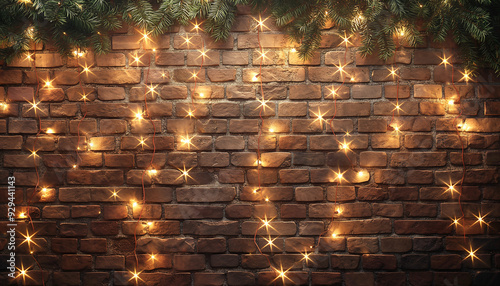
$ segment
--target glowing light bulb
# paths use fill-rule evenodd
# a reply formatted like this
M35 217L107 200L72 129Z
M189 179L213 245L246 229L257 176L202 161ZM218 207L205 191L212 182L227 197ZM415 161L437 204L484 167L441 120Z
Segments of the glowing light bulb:
M47 80L45 81L44 82L44 87L47 88L51 88L53 87L52 85L52 81L54 80Z
M290 52L295 53L296 51L295 47L294 49L293 47L290 51Z
M462 81L468 82L471 78L470 77L470 72L466 70L464 70L464 72L462 74L463 78L462 76L461 82Z
M73 165L72 168L75 169L77 168L77 165Z
M269 131L270 132L272 133L276 131L272 128L270 128Z
M92 73L90 69L91 66L89 66L86 64L84 65L80 65L82 69L81 73L86 73L84 74L88 75L88 73Z
M154 223L151 222L147 222L147 225L150 226Z
M133 207L135 207L139 204L134 200L131 200L131 203Z
M201 97L204 97L204 93L199 93L200 98Z
M366 175L365 174L365 172L363 171L358 171L357 175L360 176Z
M311 260L310 257L310 253L305 252L303 255L302 260L306 260L304 261L309 262Z
M55 131L51 128L48 128L46 131L47 134L53 134L54 132Z
M341 214L342 213L342 209L339 207L337 207L335 211L336 214Z
M21 212L19 215L20 218L25 218L26 216L25 212Z
M46 192L49 190L46 188L42 188L41 191L45 193Z
M269 198L267 196L265 199L266 202L269 202Z
M118 195L116 191L113 191L112 195L113 197L117 197Z
M153 254L151 254L150 257L151 260L155 260L156 258L157 257Z
M253 81L255 82L259 80L258 75L257 73L256 76L255 74L252 78L252 82Z
M336 238L337 236L337 234L333 233L332 232L332 236L331 234L332 238Z
M148 170L148 173L151 175L156 175L157 174L157 170L155 169L152 169Z
M258 192L258 189L253 189L253 191L252 191L254 194Z
M340 174L337 174L337 179L340 180L343 178L343 174L342 173L338 173Z
M449 100L448 103L450 105L454 105L454 100Z
M450 61L451 56L447 57L444 55L445 56L441 57L440 58L442 62L440 64L444 65L446 68L446 66L451 64Z
M135 113L135 118L138 120L142 120L143 118L143 116L142 112L139 112Z

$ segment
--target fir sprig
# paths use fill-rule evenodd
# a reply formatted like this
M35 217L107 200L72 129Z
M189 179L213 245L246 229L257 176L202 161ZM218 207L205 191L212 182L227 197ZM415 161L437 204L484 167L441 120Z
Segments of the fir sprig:
M412 46L420 45L427 36L433 41L444 41L450 38L457 43L466 67L471 70L481 67L493 68L500 75L500 1L492 0L290 0L106 0L34 0L28 1L0 0L0 58L8 62L28 51L33 41L54 45L61 54L70 55L73 48L88 48L102 54L110 50L110 32L120 27L122 21L154 35L159 35L168 31L171 26L177 23L185 25L194 20L204 21L204 29L217 40L227 39L236 18L237 5L250 5L258 12L264 12L273 16L277 25L286 31L292 39L300 43L299 55L307 59L320 44L322 31L333 23L340 33L359 33L363 45L359 50L365 55L377 52L382 59L388 59L395 53L398 40Z

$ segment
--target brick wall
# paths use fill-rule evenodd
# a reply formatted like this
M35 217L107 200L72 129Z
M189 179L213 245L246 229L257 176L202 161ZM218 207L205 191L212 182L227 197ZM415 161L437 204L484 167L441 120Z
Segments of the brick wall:
M353 37L347 50L335 31L326 31L320 50L309 60L303 63L269 19L267 24L272 30L260 34L260 42L266 55L260 72L259 42L252 17L243 10L227 42L216 43L184 26L145 44L132 28L119 31L112 37L112 53L99 56L88 52L79 60L62 58L50 47L36 47L34 72L29 59L20 59L0 69L0 99L7 103L0 110L1 216L7 218L7 176L16 176L18 213L18 258L29 271L24 283L34 285L78 285L192 285L251 285L282 284L282 277L270 267L287 270L285 282L306 285L498 285L500 193L498 182L500 116L500 79L484 70L473 81L465 82L452 45L427 43L416 49L400 47L394 59L386 63L373 56L363 59L357 51L359 40ZM2 269L7 256L6 221L1 223ZM31 246L23 242L33 229L21 212L29 212L36 232ZM139 279L135 279L134 233L136 237ZM456 67L442 65L443 52ZM201 68L200 48L209 50ZM30 103L34 97L40 102L36 114ZM265 219L273 218L268 229L262 225ZM89 73L83 72L79 65L91 66ZM464 162L466 177L460 189ZM41 183L34 192L38 171ZM478 257L468 257L470 246ZM156 173L147 171L152 160ZM262 90L267 103L261 108ZM390 73L396 68L400 81ZM312 252L308 261L302 254ZM156 87L149 93L145 85ZM345 73L338 72L345 62ZM272 250L267 239L274 239ZM38 93L37 78L42 81ZM8 280L4 272L2 285ZM342 149L344 141L350 150Z

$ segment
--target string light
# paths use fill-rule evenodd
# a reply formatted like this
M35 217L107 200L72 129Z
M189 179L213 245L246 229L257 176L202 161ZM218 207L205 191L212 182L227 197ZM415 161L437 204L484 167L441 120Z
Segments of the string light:
M306 262L306 263L310 261L312 261L312 259L310 257L311 254L306 252L301 255L303 255L302 260L305 260Z
M152 169L148 170L149 175L152 175L150 176L155 175L157 174L157 170L155 169Z
M451 183L451 180L449 184L445 184L447 185L447 188L445 192L450 192L453 198L453 194L455 193L459 193L459 192L456 188L455 186L460 183L458 182L457 182L454 184Z
M281 278L283 285L285 285L285 281L288 280L293 281L285 274L288 273L289 269L285 270L283 270L283 266L281 264L279 270L273 267L273 268L278 274L278 276L272 281L274 282L276 280Z
M194 71L196 72L192 72L191 75L190 79L194 79L194 80L198 79L198 75L199 71Z
M271 108L266 104L270 101L268 100L260 99L256 100L261 104L256 108L254 109L256 110L260 108L264 109L265 110L267 108Z
M35 54L27 52L25 57L25 61L26 60L32 61L33 59L33 55Z
M51 128L48 128L46 131L47 134L53 134L54 132L55 131Z
M487 216L482 216L480 212L478 215L473 214L476 219L477 219L472 225L476 224L477 223L482 227L484 223L487 227L488 226L490 225L483 219Z
M295 47L294 49L293 47L290 51L290 52L295 53L296 51Z
M151 35L152 31L148 32L144 31L145 32L139 32L142 36L142 38L146 43L149 39L150 41L149 35L150 33Z
M473 263L474 259L479 259L477 255L476 256L477 249L475 250L472 249L472 247L471 245L469 250L466 249L466 250L468 254L465 258L464 260L469 258L469 256L471 260Z
M255 82L259 80L259 78L260 74L256 74L252 77L252 81Z
M40 102L36 102L35 98L33 98L33 101L26 101L30 104L30 108L26 111L34 110L36 116L37 112L38 111L43 111L38 107L39 103Z
M270 58L267 57L267 53L269 52L265 51L267 52L262 52L258 51L259 56L258 56L257 60L260 60L265 61L265 60Z
M191 137L187 135L182 137L181 136L180 142L184 144L189 148L192 146L194 147L194 143L193 145L192 140L195 136L191 136Z
M185 166L183 166L183 169L178 169L181 173L181 174L178 178L178 179L182 177L186 180L189 178L191 178L192 180L192 178L189 173L193 168L193 167L188 169L187 170Z
M446 65L451 65L450 61L449 61L451 57L452 56L446 57L445 55L442 57L438 57L440 58L442 62L441 61L440 66L441 64L445 66L446 67L448 66Z
M88 66L86 62L84 65L80 65L80 66L82 69L81 73L80 71L81 74L84 73L87 75L90 73L92 74L94 73L90 70L91 66Z
M39 157L37 153L37 150L32 150L31 153L32 154L28 157L33 157L31 156L35 157Z
M190 37L187 36L182 38L184 39L186 46L187 44L188 48L191 43L191 37Z
M455 218L452 220L452 224L456 226L454 227L458 227L460 224L459 219Z
M265 25L265 21L270 17L263 19L262 18L260 14L258 19L252 17L257 23L256 28L260 30L261 31L263 31L264 27L266 29L270 29Z
M460 81L465 81L467 84L469 80L471 80L470 76L470 72L468 70L464 70L463 74L461 71L462 76L463 76Z
M346 152L350 150L350 147L349 146L350 142L346 142L344 138L344 140L341 144L340 142L340 149L344 151L345 152Z
M333 238L337 238L337 234L336 233L332 233L331 237Z
M53 80L46 79L48 80L44 80L44 87L47 88L52 88L53 86L52 84Z
M139 112L135 113L135 119L138 120L142 120L143 118L143 114L142 112Z
M158 85L153 86L152 84L148 86L147 85L148 93L151 93L152 95L156 94L160 94L156 91L156 87L157 89Z
M132 271L129 271L129 272L132 276L129 280L129 281L131 280L135 280L135 283L138 283L138 279L139 280L143 281L143 279L139 276L141 272L137 272L136 270Z
M138 204L135 200L131 200L131 202L130 202L132 206L132 207L136 207Z
M206 50L203 49L199 50L200 54L201 55L197 58L203 57L201 58L206 59L208 58L209 59L208 55L207 57L207 52L210 50Z
M273 133L276 131L272 128L273 127L269 128L269 132Z
M25 284L26 277L27 278L32 279L27 273L27 271L32 267L24 268L24 266L21 262L21 268L18 268L16 267L19 273L16 277L16 278L21 277L23 280L23 284Z
M337 71L333 72L335 73L333 74L340 73L341 78L344 78L344 74L345 76L349 76L350 75L346 72L345 68L347 65L347 63L341 64L339 60L339 64L333 66L337 67ZM350 79L353 80L353 78Z
M275 218L268 219L266 214L264 217L264 219L261 219L262 225L258 228L260 229L262 228L266 228L266 231L269 232L269 228L272 228L270 229L277 230L272 226L270 225L271 221Z
M194 28L190 31L194 31L193 30L197 32L199 32L199 30L203 31L200 26L202 26L200 25L204 22L198 23L196 20L195 23L192 23L193 27Z
M36 246L38 246L39 245L35 243L32 238L36 235L35 234L29 235L29 233L27 230L26 235L21 233L21 234L24 238L24 240L19 244L21 245L25 243L27 244L29 249L31 249L31 245L32 243Z
M345 32L344 31L344 36L340 36L342 40L342 41L339 45L339 46L343 44L346 46L347 49L348 44L353 44L350 41L350 37L351 39L352 35L347 36Z
M272 238L270 234L269 237L270 238L262 238L268 243L262 248L265 248L269 246L269 248L272 252L273 248L273 247L277 247L274 243L274 242L277 238L278 237Z
M400 76L397 74L398 69L396 67L396 69L393 67L390 68L392 69L388 69L389 73L388 77L389 76L392 76L393 78L398 77Z
M137 55L138 54L135 54L132 56L133 60L130 64L131 65L135 64L137 66L141 64L142 64L142 62L140 58L142 58Z
M339 183L343 182L341 181L344 180L344 173L347 171L342 172L338 171L340 172L335 172L334 171L335 175L336 178L335 178Z
M75 169L77 168L77 165L73 165L72 168Z
M145 147L143 146L148 146L145 141L145 139L141 136L139 140L138 138L139 142L138 145L136 147L140 145L143 149Z

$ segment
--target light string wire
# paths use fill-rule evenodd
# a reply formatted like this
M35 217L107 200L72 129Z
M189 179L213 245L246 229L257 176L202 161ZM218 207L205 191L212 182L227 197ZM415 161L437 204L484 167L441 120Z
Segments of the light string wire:
M257 171L258 191L262 200L264 194L262 189L261 182L261 149L260 147L264 121L263 116L264 108L266 107L265 102L265 96L263 86L263 81L262 68L264 59L263 48L261 40L260 34L264 27L262 19L257 27L257 39L260 53L259 72L258 76L259 80L259 87L261 95L261 104L259 112L259 117L260 121L257 139ZM256 247L260 255L264 256L268 262L271 268L273 268L270 260L268 256L264 254L262 250L257 241L257 237L258 231L262 228L257 226L255 231L253 240ZM270 238L270 248L273 242ZM272 283L276 284L275 279ZM275 267L275 272L278 272ZM258 19L261 19L260 15Z
M454 118L452 124L459 139L461 150L462 175L460 181L460 189L458 197L458 202L462 217L458 220L462 219L464 225L462 226L464 243L466 242L466 229L465 231L466 223L465 214L463 208L462 202L463 186L466 175L465 153L465 149L461 134L456 123L458 119L462 116L463 112L461 96L459 89L456 86L454 80L454 67L453 63L450 63L452 69L451 76L451 82L454 89L456 93L458 102L459 103L458 110L458 114ZM465 119L463 125L465 130Z
M144 81L144 107L146 116L153 128L153 133L152 140L153 150L150 161L149 168L153 169L154 160L156 152L156 146L155 139L157 131L154 122L150 113L149 108L147 103L148 95L147 85L149 81L150 70L151 66L151 55L153 51L148 51L146 44L148 34L146 33L142 40L143 48L146 52L148 56L148 64ZM145 174L148 170L147 171L147 167L142 171L141 178L141 187L142 203L138 218L134 228L134 251L133 251L136 264L136 268L134 271L134 276L130 279L135 279L135 283L138 284L138 275L141 271L138 272L139 265L139 261L137 253L137 246L138 242L137 237L137 230L142 218L146 202L145 179ZM132 214L134 211L134 205L132 205ZM154 92L151 92L151 93L154 98ZM153 183L153 178L151 178L151 183ZM139 61L136 65L139 66Z
M31 217L30 204L31 202L37 192L40 185L40 177L38 165L39 160L37 160L38 155L36 150L38 139L42 130L41 117L39 113L37 113L37 104L40 104L35 100L39 99L40 81L37 70L36 65L36 46L35 44L33 55L32 53L33 58L28 57L32 64L32 68L35 74L37 85L34 97L33 98L32 109L34 110L35 116L37 120L38 130L34 138L32 154L34 162L36 177L36 183L33 192L26 202L26 214L29 222L26 229L27 232L25 236L29 251L33 259L39 268L41 275L42 280L42 284L45 285L44 271L41 265L37 259L36 260L35 251L32 250L30 240L36 233L32 216ZM29 225L31 226L33 233L30 237L28 231ZM23 282L24 280L24 274L19 274L23 276Z
M334 112L333 116L329 119L329 126L332 133L339 147L343 144L338 140L337 135L335 131L333 122L336 117L337 113L337 101L338 97L337 90L341 90L345 86L345 82L346 76L343 75L343 69L347 64L347 56L349 40L344 30L344 41L345 45L344 54L344 62L339 64L338 70L340 71L340 76L342 79L342 83L337 89L332 85L331 95L332 95L334 102ZM318 240L316 244L315 248L318 248L320 244L322 238L325 234L329 233L333 225L335 219L335 215L339 214L338 199L338 190L341 181L341 177L337 177L337 181L335 185L334 206L331 218L329 224L323 232L318 236ZM353 169L354 164L347 153L349 151L346 149L344 153L346 157L349 161ZM339 68L342 67L342 70ZM344 139L345 143L345 141L345 134ZM320 122L321 125L321 119Z

